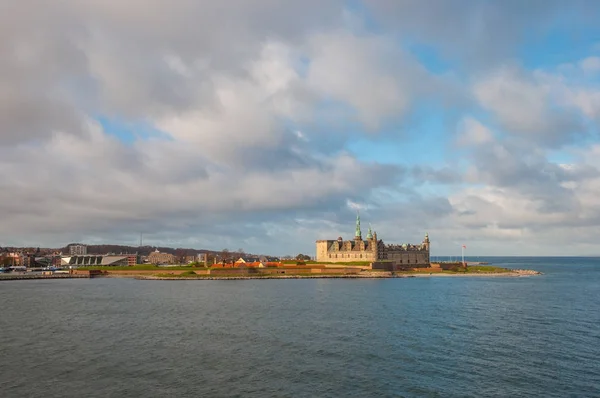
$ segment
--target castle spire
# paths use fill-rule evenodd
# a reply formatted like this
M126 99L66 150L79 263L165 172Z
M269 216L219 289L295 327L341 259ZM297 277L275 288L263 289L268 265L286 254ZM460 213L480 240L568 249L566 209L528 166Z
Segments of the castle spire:
M367 235L367 239L373 239L373 235L371 225L369 224L368 234Z
M359 212L357 209L356 227L355 235L355 239L362 239L362 237L360 225L360 217Z

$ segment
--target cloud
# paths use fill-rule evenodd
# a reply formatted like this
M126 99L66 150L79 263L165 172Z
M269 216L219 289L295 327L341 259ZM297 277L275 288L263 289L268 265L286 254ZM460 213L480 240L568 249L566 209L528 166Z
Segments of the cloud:
M332 34L320 34L310 37L308 54L311 60L308 70L308 84L317 92L326 98L342 101L352 106L357 112L358 120L370 129L376 129L385 117L397 117L406 111L415 95L424 89L413 83L415 78L421 77L420 81L422 85L427 84L428 76L415 61L401 51L387 38L370 35L358 37L343 30Z
M599 72L600 72L600 57L594 56L583 59L583 60L580 61L580 66L584 73L591 74L595 74Z
M477 120L471 117L465 117L461 123L459 134L457 138L457 144L460 146L467 146L480 145L492 142L494 139L493 133L485 126Z
M561 0L536 0L524 2L518 1L484 2L476 0L459 0L451 2L442 0L412 1L374 0L369 2L370 9L377 19L378 23L412 41L435 46L444 58L450 60L471 71L487 69L516 56L515 49L524 44L533 44L545 37L552 29L572 31L574 22L580 28L593 27L600 14L600 7L592 0L583 0L570 2L568 8Z
M243 247L248 251L282 254L313 251L313 239L352 234L354 214L347 204L360 204L361 214L387 242L418 241L427 228L441 251L468 237L493 250L495 241L518 242L559 231L560 225L569 225L577 242L588 242L583 231L595 231L600 220L594 194L599 187L597 149L577 147L581 139L593 140L593 125L598 119L597 59L592 54L567 65L529 70L514 60L527 34L544 36L565 4L545 2L483 4L479 2L364 2L361 7L341 1L275 2L270 0L214 2L183 1L66 1L56 4L32 0L10 3L10 12L0 13L0 207L3 220L0 243L60 246L70 241L135 243L142 230L150 243L218 249ZM348 143L366 136L375 143L373 153L351 156ZM381 161L376 150L401 136L397 159ZM550 151L573 147L573 161L552 161ZM414 50L414 44L432 47L434 62ZM594 16L593 3L577 2L569 6L575 15L586 5ZM439 150L447 141L458 143L457 153ZM445 62L447 72L436 73L435 62Z
M568 108L557 108L556 101L551 95L551 89L533 75L528 76L518 69L510 67L503 67L476 82L473 88L474 95L483 107L492 113L507 133L517 134L524 138L529 139L539 144L550 146L559 146L572 140L575 135L582 132L583 127L577 115Z
M235 224L235 219L243 220L246 214L276 214L280 212L302 213L333 205L343 206L347 198L365 198L360 192L368 192L374 188L397 182L395 168L376 164L363 164L345 154L325 159L312 158L309 165L289 170L252 170L242 173L234 169L217 168L184 143L155 140L138 142L132 147L123 146L116 138L105 135L98 124L89 122L86 133L79 137L57 134L44 149L44 157L38 156L36 148L24 147L10 157L7 151L0 161L0 165L9 177L4 179L0 202L4 226L10 226L11 236L26 234L35 227L36 234L57 244L56 237L102 235L116 232L133 234L139 230L163 229L170 231L190 224L208 232L213 221Z

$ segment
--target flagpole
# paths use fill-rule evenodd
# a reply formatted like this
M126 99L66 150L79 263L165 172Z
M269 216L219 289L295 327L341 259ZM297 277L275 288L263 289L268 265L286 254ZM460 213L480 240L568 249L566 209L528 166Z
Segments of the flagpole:
M464 253L465 245L463 245L461 246L462 260L463 266L465 266L464 255Z

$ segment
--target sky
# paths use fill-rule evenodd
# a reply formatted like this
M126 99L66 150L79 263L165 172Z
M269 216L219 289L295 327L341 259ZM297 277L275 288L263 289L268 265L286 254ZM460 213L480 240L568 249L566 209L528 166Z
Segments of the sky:
M504 0L382 0L224 1L180 0L62 0L7 0L0 3L0 246L60 247L72 242L137 245L143 232L144 244L281 255L314 254L316 239L353 238L356 211L360 211L364 234L370 225L386 243L419 243L428 232L433 256L459 255L464 243L468 255L600 255L600 139L600 3L594 0Z

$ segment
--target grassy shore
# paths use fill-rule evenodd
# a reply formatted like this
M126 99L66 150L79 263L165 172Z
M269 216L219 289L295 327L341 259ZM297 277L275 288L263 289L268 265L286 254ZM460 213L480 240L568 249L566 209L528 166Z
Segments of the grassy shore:
M328 272L326 267L320 272L310 273L310 264L304 269L293 269L285 268L285 272L280 273L263 272L258 269L253 269L251 273L228 272L219 267L213 269L219 270L219 274L204 274L208 268L188 266L161 267L146 264L144 265L113 267L107 266L97 266L81 268L79 269L108 271L108 277L138 277L144 279L171 279L175 280L190 279L236 279L315 278L336 277L359 278L385 278L419 276L520 276L528 273L524 272L520 273L510 269L492 266L476 265L465 268L459 266L451 270L442 270L432 268L406 271L368 270L363 270L359 272L349 272L345 273L333 272ZM120 276L118 272L111 275L111 271L130 271ZM136 275L136 270L141 272ZM171 272L177 270L177 274ZM151 273L147 271L157 271ZM348 265L344 263L339 265Z
M357 273L339 274L341 273L328 273L286 272L285 274L255 273L242 275L222 273L215 275L197 274L191 271L176 275L168 273L160 273L148 276L141 276L140 279L166 279L170 280L193 279L214 279L218 280L227 279L272 279L323 278L388 278L417 277L480 276L523 276L539 274L538 272L529 270L513 270L505 268L489 266L475 266L457 271L445 270L441 272L431 272L431 270L415 271L398 271L394 272L379 270L370 270Z
M482 273L491 272L496 273L511 272L512 270L506 268L491 266L468 266L466 272L469 273Z

